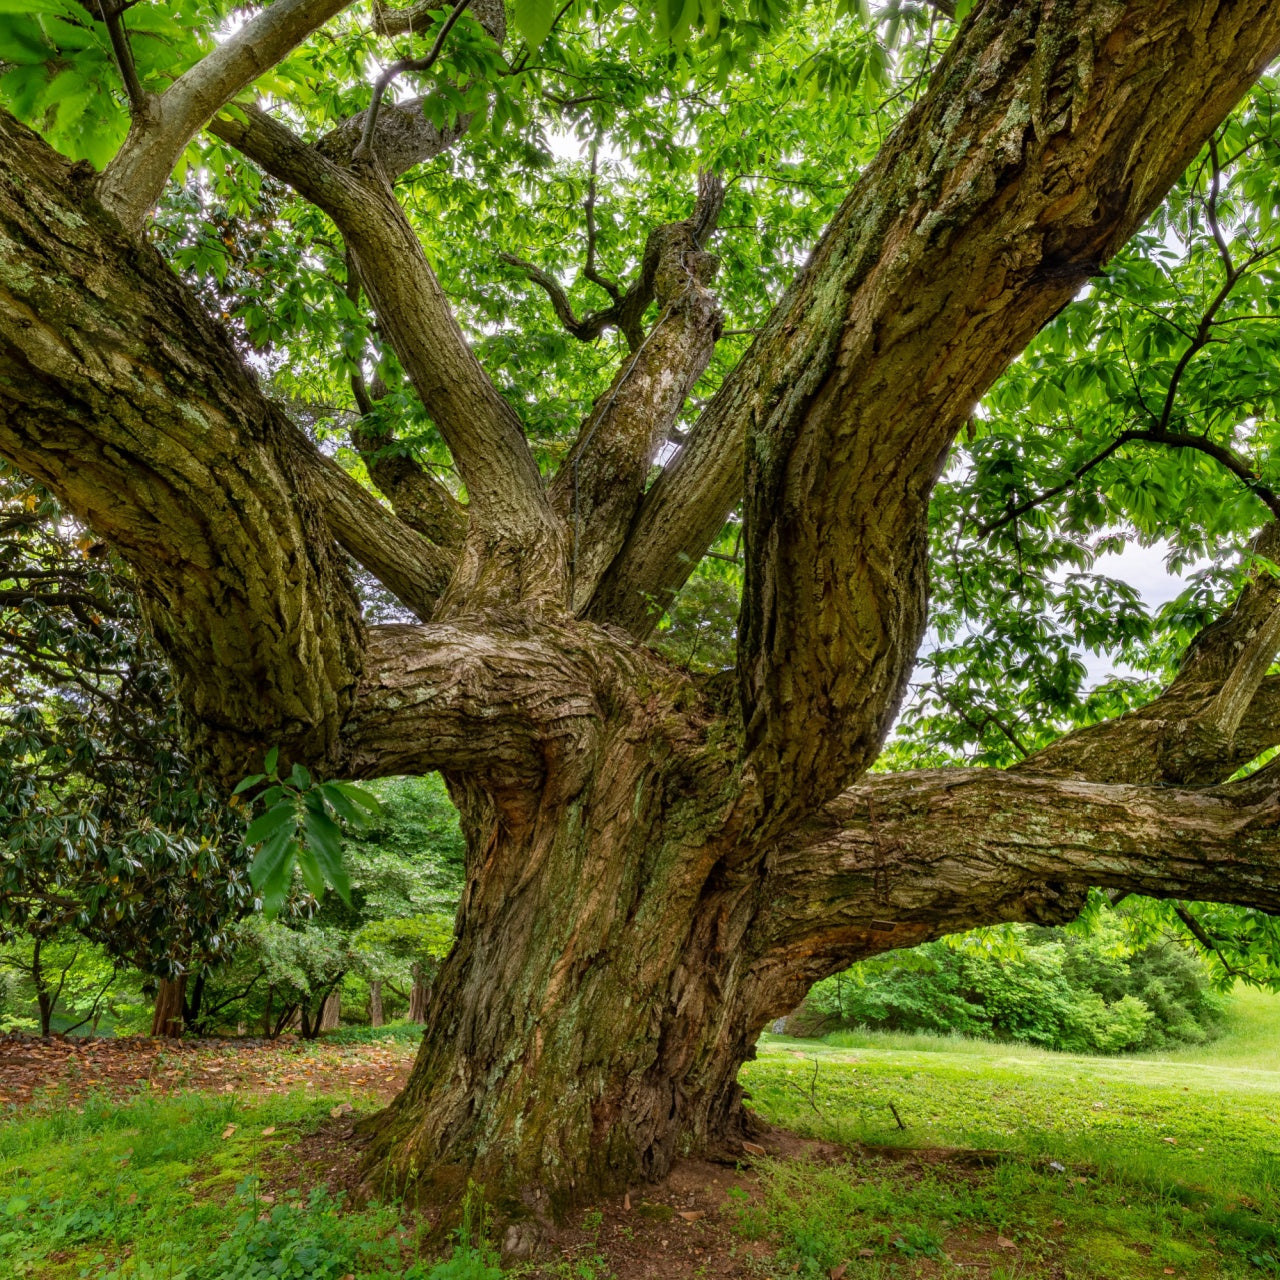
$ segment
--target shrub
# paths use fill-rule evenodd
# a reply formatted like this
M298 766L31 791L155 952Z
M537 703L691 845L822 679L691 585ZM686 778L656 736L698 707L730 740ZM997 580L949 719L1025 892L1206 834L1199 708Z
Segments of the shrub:
M1104 918L1091 934L1081 935L1063 930L1020 926L1013 931L1013 945L997 952L976 938L937 942L862 963L817 984L789 1027L823 1032L841 1026L956 1034L1029 1043L1052 1049L1090 1053L1159 1049L1179 1044L1203 1042L1216 1036L1225 1006L1201 960L1178 943L1163 941L1127 952L1119 924Z

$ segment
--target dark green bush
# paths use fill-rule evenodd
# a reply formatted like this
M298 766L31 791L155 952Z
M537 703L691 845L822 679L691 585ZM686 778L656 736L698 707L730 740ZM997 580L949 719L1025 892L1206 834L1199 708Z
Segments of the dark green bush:
M865 962L812 988L800 1024L829 1031L837 1026L956 1034L1029 1043L1049 1048L1086 1053L1155 1050L1214 1038L1226 1006L1200 959L1177 942L1160 942L1127 951L1118 925L1104 920L1092 934L1081 935L1058 929L1018 927L1011 946L993 949L972 938L958 946L937 942Z

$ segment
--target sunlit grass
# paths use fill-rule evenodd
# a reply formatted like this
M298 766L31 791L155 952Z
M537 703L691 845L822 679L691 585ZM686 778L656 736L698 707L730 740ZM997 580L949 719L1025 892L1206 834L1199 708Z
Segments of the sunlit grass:
M1173 1274L1208 1278L1280 1273L1280 998L1238 992L1224 1037L1216 1043L1154 1058L1090 1057L959 1037L842 1031L817 1042L767 1036L742 1077L756 1107L770 1122L846 1145L856 1153L850 1165L820 1171L793 1165L770 1172L767 1233L783 1240L783 1253L819 1274L833 1251L850 1253L849 1279L888 1273L872 1269L894 1259L901 1275L931 1274L906 1257L935 1258L964 1245L964 1232L994 1231L1018 1242L1017 1275L1140 1278ZM909 1173L900 1155L882 1160L875 1151L988 1151L990 1167L930 1163ZM906 1226L925 1232L912 1244ZM856 1248L872 1250L873 1259L858 1258Z

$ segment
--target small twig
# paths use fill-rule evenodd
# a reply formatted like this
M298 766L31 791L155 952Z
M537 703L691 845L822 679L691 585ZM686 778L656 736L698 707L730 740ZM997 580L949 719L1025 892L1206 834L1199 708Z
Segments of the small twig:
M905 1131L907 1127L902 1120L894 1103L889 1100L888 1105L900 1130Z
M98 0L97 6L111 42L114 56L129 100L132 113L137 114L145 104L147 95L140 82L126 33L121 22L121 16L127 5L118 5L106 0Z
M372 160L373 152L372 147L374 134L383 96L387 87L395 77L406 71L421 72L428 70L439 57L449 32L470 3L470 0L457 0L455 6L444 20L429 53L422 59L401 59L385 69L376 80L370 105L366 113L361 136L352 156L354 161Z
M813 1058L813 1075L807 1090L792 1081L787 1081L788 1085L798 1093L809 1105L824 1125L830 1122L817 1101L816 1090L819 1071L819 1059Z
M590 174L588 192L584 205L587 231L587 256L583 274L588 280L596 284L608 293L615 304L622 300L622 291L619 285L598 271L596 263L596 249L597 231L594 214L597 195L598 150L599 138L598 134L591 147Z
M1233 966L1225 957L1218 945L1186 907L1179 903L1174 906L1175 913L1204 949L1217 956L1225 971L1232 977L1248 979L1249 975L1246 971Z

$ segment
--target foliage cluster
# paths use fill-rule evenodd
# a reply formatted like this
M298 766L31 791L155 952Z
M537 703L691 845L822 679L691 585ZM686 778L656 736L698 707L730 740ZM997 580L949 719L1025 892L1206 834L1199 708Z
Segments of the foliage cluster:
M464 847L455 812L438 777L390 780L375 785L381 806L377 817L344 840L343 860L349 879L348 901L332 895L320 902L302 895L296 908L272 919L253 913L228 928L221 964L204 966L187 984L190 1030L203 1034L246 1032L273 1036L295 1025L311 1036L319 1032L324 1000L337 992L346 1022L368 1025L372 984L377 983L385 1019L408 1013L414 986L428 987L436 966L452 943L454 914L461 888ZM50 1030L140 1032L149 1026L148 976L115 957L106 948L70 929L51 937L16 934L0 947L0 1028L40 1031L39 996L42 985L51 1000ZM417 1038L417 1028L405 1028L404 1036Z
M898 1031L926 1031L1022 1042L1060 1050L1088 1053L1152 1050L1204 1042L1218 1032L1225 1005L1202 961L1182 943L1168 938L1130 949L1124 929L1113 919L1105 919L1087 933L1019 925L1002 947L992 948L982 934L950 943L943 941L865 961L814 986L806 1001L807 1011L835 1024Z

